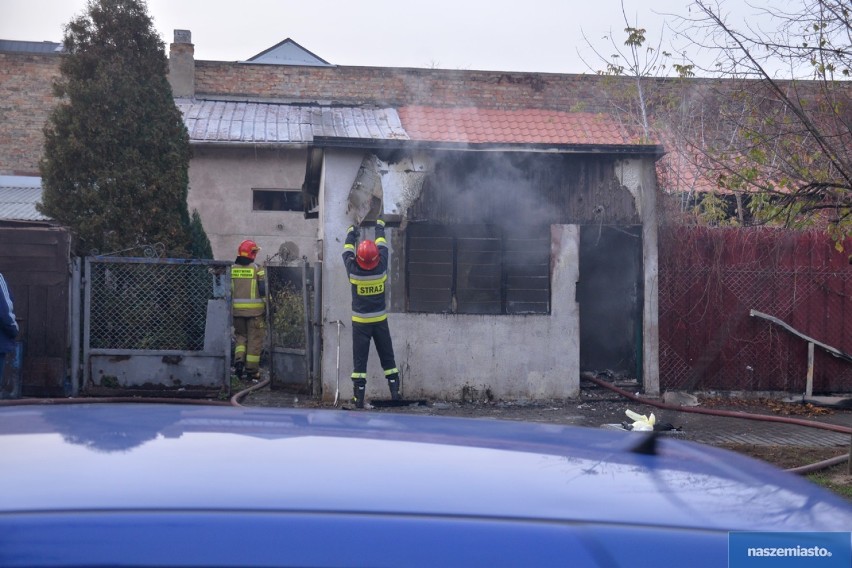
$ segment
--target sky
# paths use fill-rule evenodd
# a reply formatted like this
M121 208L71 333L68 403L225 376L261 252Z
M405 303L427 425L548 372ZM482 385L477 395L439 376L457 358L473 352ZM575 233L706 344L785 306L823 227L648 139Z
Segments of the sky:
M583 34L607 57L613 51L604 37L611 33L623 42L624 19L621 0L370 0L147 0L148 11L166 46L173 41L174 29L190 30L197 60L238 61L247 59L288 38L332 64L354 66L407 67L475 70L568 73L592 73L606 65L596 58ZM64 24L85 11L87 0L0 0L0 39L62 42ZM672 14L687 15L691 0L622 0L631 25L639 24L655 44L664 32L664 21L672 21ZM736 14L746 9L745 0L724 0L724 7Z

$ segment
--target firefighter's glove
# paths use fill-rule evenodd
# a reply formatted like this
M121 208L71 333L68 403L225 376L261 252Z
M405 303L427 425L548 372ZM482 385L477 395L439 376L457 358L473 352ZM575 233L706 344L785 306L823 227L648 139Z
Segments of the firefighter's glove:
M649 416L641 415L628 409L625 412L629 419L634 420L631 430L636 431L654 431L655 417L653 413Z
M385 226L385 221L380 217L376 220L376 224L383 227Z
M347 234L352 233L356 239L358 238L360 233L358 228L353 225L350 225L347 230Z

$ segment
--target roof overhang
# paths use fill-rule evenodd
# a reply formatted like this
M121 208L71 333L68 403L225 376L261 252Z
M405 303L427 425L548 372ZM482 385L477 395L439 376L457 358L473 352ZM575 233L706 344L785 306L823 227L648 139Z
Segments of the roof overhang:
M311 144L303 142L271 142L249 141L218 141L196 140L191 139L190 144L192 147L201 148L236 149L258 148L269 149L304 150L310 148Z
M371 150L381 149L386 150L416 150L466 152L516 152L521 153L600 154L627 155L637 157L651 157L658 160L665 153L663 145L654 144L641 145L637 144L611 145L563 144L473 143L434 141L372 139L316 136L313 141L313 146L321 148L343 148Z

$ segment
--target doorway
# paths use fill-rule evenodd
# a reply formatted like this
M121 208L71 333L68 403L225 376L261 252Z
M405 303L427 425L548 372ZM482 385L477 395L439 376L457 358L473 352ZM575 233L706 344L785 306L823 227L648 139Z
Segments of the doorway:
M581 227L579 263L580 280L577 289L580 317L580 372L606 373L616 378L642 380L642 328L643 294L642 226L611 226L587 225Z

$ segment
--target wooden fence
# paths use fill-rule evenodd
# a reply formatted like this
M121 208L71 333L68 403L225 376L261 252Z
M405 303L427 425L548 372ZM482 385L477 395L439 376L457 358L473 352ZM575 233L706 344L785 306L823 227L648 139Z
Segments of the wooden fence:
M30 227L5 227L0 227L0 270L8 284L14 299L15 314L22 329L18 338L24 342L22 395L27 396L62 396L67 373L69 312L69 282L70 234L64 229L44 226Z

